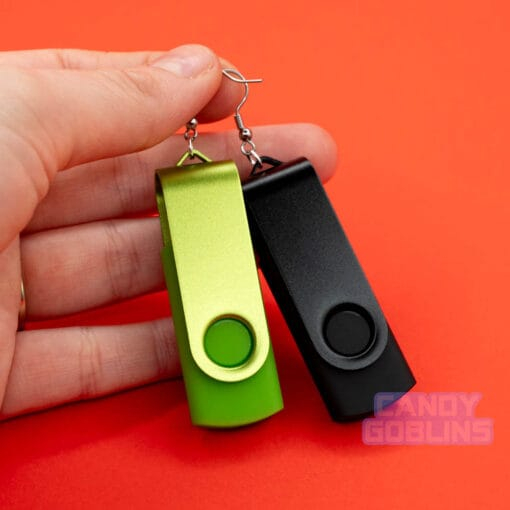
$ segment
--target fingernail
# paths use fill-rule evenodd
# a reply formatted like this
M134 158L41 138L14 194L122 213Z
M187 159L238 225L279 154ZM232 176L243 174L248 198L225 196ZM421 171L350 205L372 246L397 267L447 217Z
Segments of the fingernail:
M174 74L179 77L188 78L192 78L213 67L215 59L214 55L211 50L203 46L197 45L187 45L173 49L152 63L153 66L161 68Z

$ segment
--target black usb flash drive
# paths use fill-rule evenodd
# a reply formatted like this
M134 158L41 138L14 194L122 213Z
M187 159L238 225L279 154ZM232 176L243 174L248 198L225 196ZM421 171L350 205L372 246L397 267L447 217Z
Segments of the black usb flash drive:
M415 380L386 320L312 165L306 158L300 158L287 163L283 163L246 183L243 187L245 200L254 246L260 258L260 265L332 418L337 422L358 419L372 413L374 409L374 395L379 392L405 393L415 384Z

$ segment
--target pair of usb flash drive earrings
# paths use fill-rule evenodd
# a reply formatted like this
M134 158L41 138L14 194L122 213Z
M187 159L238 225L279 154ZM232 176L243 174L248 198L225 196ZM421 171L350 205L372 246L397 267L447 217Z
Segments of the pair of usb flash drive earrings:
M171 303L180 358L192 422L197 425L212 427L234 427L259 421L281 410L283 403L267 325L253 249L258 253L261 268L333 420L344 421L357 419L373 413L376 392L392 392L397 396L409 390L415 381L311 163L304 157L285 163L257 154L250 130L245 127L239 111L248 96L248 83L262 80L247 80L237 70L227 69L222 72L228 78L245 86L245 94L234 115L241 142L241 151L250 161L252 169L249 181L242 187L234 161L213 162L193 147L197 126L195 118L188 123L185 135L189 147L174 168L159 169L156 174L156 194L163 238L162 261ZM187 159L199 158L200 163L184 165Z

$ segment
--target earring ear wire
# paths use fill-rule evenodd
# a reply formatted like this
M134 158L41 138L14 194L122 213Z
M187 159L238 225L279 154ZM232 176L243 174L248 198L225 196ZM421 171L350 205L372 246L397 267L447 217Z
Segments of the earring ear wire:
M229 79L237 83L243 84L245 88L245 94L236 108L236 112L234 116L235 122L239 132L239 137L241 141L241 153L246 156L252 166L252 175L256 173L257 169L262 168L263 160L256 150L256 146L252 139L253 135L251 129L246 127L240 113L241 108L247 101L249 93L249 83L259 83L263 81L261 78L253 79L246 79L237 69L223 69L222 73Z

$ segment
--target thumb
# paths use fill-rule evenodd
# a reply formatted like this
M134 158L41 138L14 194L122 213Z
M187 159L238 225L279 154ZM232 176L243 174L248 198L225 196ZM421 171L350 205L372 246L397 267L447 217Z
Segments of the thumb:
M221 83L221 66L215 54L207 48L195 45L177 47L150 64L127 69L72 70L24 69L0 69L0 103L5 106L0 113L0 217L5 224L0 229L0 251L28 223L38 203L47 192L50 182L58 171L80 163L142 150L160 142L198 113L216 93Z

